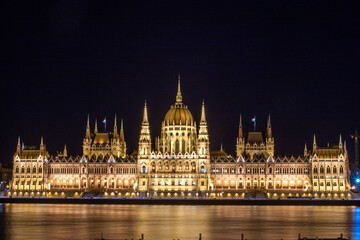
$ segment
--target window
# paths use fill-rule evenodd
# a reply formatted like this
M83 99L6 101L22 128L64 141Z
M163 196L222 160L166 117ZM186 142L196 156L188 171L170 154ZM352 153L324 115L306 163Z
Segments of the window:
M15 172L15 173L19 173L19 167L17 165Z
M327 170L326 173L329 174L331 173L331 170L329 166L327 166Z
M336 174L337 173L337 169L335 165L333 168L333 174Z
M143 166L142 169L142 173L146 173L146 166Z
M205 173L205 167L203 166L201 166L201 173Z
M315 166L313 172L314 170L314 174L317 174L318 172L317 166L316 168Z
M340 166L340 174L343 174L343 168L344 167Z
M324 169L322 165L320 168L320 174L323 174L324 173Z
M33 173L36 173L36 167L33 167Z

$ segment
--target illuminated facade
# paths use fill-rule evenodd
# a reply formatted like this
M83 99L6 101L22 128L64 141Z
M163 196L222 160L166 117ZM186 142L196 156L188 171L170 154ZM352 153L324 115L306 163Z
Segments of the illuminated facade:
M349 169L348 154L340 136L339 145L318 147L314 136L313 149L308 151L306 145L303 156L296 157L280 157L274 155L274 139L269 115L266 132L243 132L241 116L236 143L236 153L234 157L222 151L211 151L204 102L202 104L200 121L198 126L187 106L183 103L179 79L175 104L171 106L161 125L161 135L155 138L155 143L153 147L146 103L145 103L138 145L138 150L135 154L127 155L122 120L119 133L117 128L116 117L113 132L103 133L98 131L96 122L92 133L88 117L85 137L83 141L83 155L75 157L67 155L66 145L63 152L50 157L41 138L40 147L20 147L20 138L13 161L13 177L9 194L13 196L84 196L98 194L113 197L171 197L262 198L310 197L321 198L350 198Z

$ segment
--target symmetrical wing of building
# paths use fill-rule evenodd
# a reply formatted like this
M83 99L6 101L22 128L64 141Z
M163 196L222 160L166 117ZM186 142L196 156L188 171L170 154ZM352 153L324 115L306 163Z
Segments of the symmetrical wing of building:
M67 155L66 146L62 154L50 155L47 151L42 138L39 146L22 146L19 139L16 152L13 159L13 177L9 194L13 196L78 196L97 193L112 197L212 197L235 198L263 197L268 198L304 197L325 198L350 198L349 163L346 148L340 136L339 144L319 147L314 136L312 150L307 150L306 144L303 156L293 157L274 156L274 139L269 115L266 132L243 132L241 116L236 143L236 153L234 157L222 151L211 151L204 102L202 103L201 118L198 126L187 106L183 103L179 80L176 101L170 108L161 124L161 135L155 138L153 147L146 103L145 103L138 145L138 151L130 155L127 154L122 121L119 132L116 121L112 132L99 132L95 121L95 129L91 131L88 117L85 137L83 141L83 155L74 157Z

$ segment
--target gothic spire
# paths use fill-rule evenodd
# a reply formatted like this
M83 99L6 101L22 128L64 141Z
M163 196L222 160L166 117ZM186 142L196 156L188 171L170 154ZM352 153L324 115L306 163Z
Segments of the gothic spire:
M203 99L202 104L201 118L200 122L206 122L205 112L205 108L204 101Z
M86 134L85 138L90 138L90 124L89 115L88 113L87 119Z
M268 138L272 138L271 122L270 118L270 114L269 113L267 124L267 136Z
M94 133L98 133L97 123L97 119L95 119L95 126Z
M18 152L20 152L21 149L20 136L18 138L17 151Z
M148 121L148 117L147 108L146 99L145 102L143 116L143 123L147 123Z
M221 141L221 144L220 151L224 152L223 151L223 146Z
M316 150L317 145L316 142L316 137L314 133L313 146L313 150Z
M339 142L339 148L343 146L342 139L342 137L340 133Z
M113 132L114 138L116 138L118 134L117 131L117 120L116 115L115 113L114 124L114 134Z
M180 74L178 74L178 89L177 93L176 100L177 103L181 103L182 102L182 98L180 86Z
M307 146L305 142L304 152L304 156L307 156L308 152L307 150Z
M238 135L239 138L243 138L242 122L242 116L240 113L239 127L239 137Z
M121 119L120 135L120 141L124 141L124 136L123 123L123 119Z
M65 143L64 147L63 156L66 157L67 157L67 148Z

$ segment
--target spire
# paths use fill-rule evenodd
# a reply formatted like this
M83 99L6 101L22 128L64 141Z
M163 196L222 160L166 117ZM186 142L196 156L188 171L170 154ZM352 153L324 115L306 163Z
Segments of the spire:
M307 156L308 155L307 146L305 142L304 152L304 156Z
M267 136L268 138L272 138L271 122L270 118L270 114L269 113L267 124Z
M117 131L117 120L116 115L115 113L114 124L114 134L113 132L114 138L117 138L117 134L118 136Z
M181 103L182 102L182 98L180 86L180 73L178 76L178 89L177 93L176 100L177 103Z
M144 108L143 119L143 123L147 123L148 121L148 117L147 108L146 99L145 102Z
M316 142L316 137L314 133L313 146L313 150L316 150L317 145Z
M43 138L43 135L41 138L40 148L40 152L41 151L45 150Z
M64 147L63 156L66 157L67 157L67 148L65 143Z
M120 140L123 141L124 141L124 136L123 123L123 119L121 119L121 123L120 134Z
M340 133L339 142L339 147L340 149L343 145L342 144L342 137Z
M20 152L21 148L20 135L18 138L17 148L17 152Z
M223 146L221 141L221 146L220 151L223 151Z
M90 124L89 115L88 113L87 119L86 134L85 138L90 138Z
M237 137L242 138L243 138L242 122L242 115L240 114L239 129L239 136Z
M200 122L206 122L205 112L205 108L204 101L203 99L202 104L201 118Z
M97 119L95 119L95 126L94 133L98 133L97 123Z

